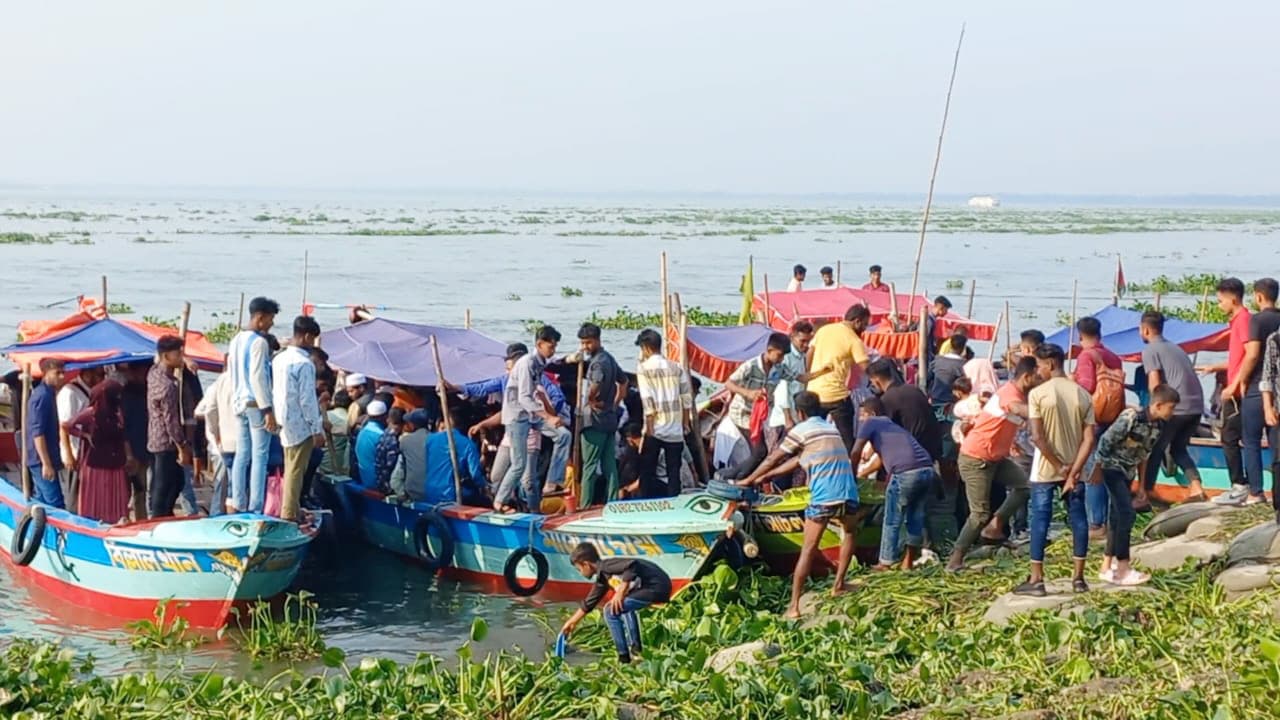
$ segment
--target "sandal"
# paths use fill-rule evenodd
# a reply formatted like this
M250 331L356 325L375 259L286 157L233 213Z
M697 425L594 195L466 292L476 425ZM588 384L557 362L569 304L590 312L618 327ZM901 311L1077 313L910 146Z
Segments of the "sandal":
M1032 582L1028 580L1018 586L1012 591L1014 595L1037 597L1045 597L1047 593L1044 581Z
M1077 578L1073 580L1072 585L1073 592L1077 594L1088 593L1090 589L1086 581L1082 578Z

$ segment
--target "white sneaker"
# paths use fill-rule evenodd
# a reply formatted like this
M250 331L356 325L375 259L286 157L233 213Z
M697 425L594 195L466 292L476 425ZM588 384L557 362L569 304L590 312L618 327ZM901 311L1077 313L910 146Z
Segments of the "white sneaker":
M1112 583L1114 580L1114 568L1105 568L1100 571L1098 575L1099 579L1107 583Z
M1216 504L1238 506L1243 504L1249 496L1249 492L1246 486L1233 485L1231 489L1213 498L1212 502Z
M1266 497L1263 495L1250 495L1243 504L1246 506L1250 506L1263 503L1267 501Z

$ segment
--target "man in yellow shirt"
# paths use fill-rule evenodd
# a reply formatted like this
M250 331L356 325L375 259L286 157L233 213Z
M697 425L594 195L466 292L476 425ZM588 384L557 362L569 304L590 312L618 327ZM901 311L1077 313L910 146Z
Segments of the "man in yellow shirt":
M814 334L809 353L809 366L816 368L831 368L830 372L809 381L807 390L816 394L829 419L838 429L846 449L851 449L855 441L854 408L850 398L850 376L856 371L858 379L870 361L861 337L870 320L870 312L866 306L858 304L850 307L845 313L843 321L824 325Z

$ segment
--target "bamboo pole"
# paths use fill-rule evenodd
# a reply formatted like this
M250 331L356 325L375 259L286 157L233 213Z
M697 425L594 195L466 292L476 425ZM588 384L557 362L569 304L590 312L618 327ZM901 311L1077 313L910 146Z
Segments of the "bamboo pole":
M944 111L933 164L920 231L920 235L914 265L908 314L914 314L915 293L918 283L920 266L923 254L926 232L943 145L953 87L958 68L958 63L961 51L965 29L962 25L954 57L952 70L944 106Z
M842 261L837 260L835 279L836 286L840 286L841 282L842 268Z
M1068 346L1066 350L1067 359L1072 357L1072 349L1075 343L1075 328L1078 309L1077 305L1078 295L1078 280L1073 280L1072 303L1068 340ZM1073 360L1072 365L1073 370L1077 363Z
M237 326L237 330L243 330L244 328L245 296L245 292L241 292L240 297L238 317Z
M663 250L660 254L660 280L662 323L662 333L665 338L670 315L667 253Z
M670 306L672 311L672 317L677 322L684 313L680 293L676 292L671 294Z
M1012 318L1009 300L1006 300L1004 304L1005 330L1006 347L1007 349L1012 347L1012 334L1011 330Z
M890 282L889 284L890 304L890 319L892 330L896 332L898 325L898 319L899 307L897 301L897 295L894 283Z
M108 314L108 279L106 275L102 275L101 278L101 303L104 313Z
M465 308L464 317L464 328L469 330L472 326L472 319L471 308Z
M690 449L693 456L699 479L703 481L711 477L698 418L697 400L694 396L692 413L691 432L696 441ZM680 361L685 377L691 379L691 364L688 349L688 316L682 313L679 320L680 344Z
M1154 310L1159 311L1161 310L1161 306L1162 296L1161 292L1157 290L1155 293L1154 298L1153 306Z
M928 343L932 340L928 336L928 306L920 308L918 335L919 339L917 385L921 390L927 393L928 375L927 359L928 355Z
M966 318L972 319L976 288L976 279L971 279L967 305Z
M309 251L304 250L304 263L302 289L302 311L305 315L308 295L309 275Z
M185 363L177 369L178 397L181 423L185 425L187 419L185 406L182 400L185 380ZM185 344L187 337L191 307L190 302L184 302L180 322L178 336L184 346L184 354L185 352Z
M21 429L21 453L22 467L20 473L23 491L25 499L30 500L33 493L33 482L30 471L30 460L27 439L27 434L30 421L29 414L30 395L32 391L31 370L30 365L24 361L21 376L21 414L22 418Z
M1005 313L1002 311L998 316L994 331L993 337L989 347L988 356L988 361L990 362L994 360L995 351L998 343L999 333L1002 325L1005 321Z
M772 318L769 285L767 273L763 274L764 302L764 326L772 328L772 323L771 322Z
M436 388L439 396L453 474L455 490L455 503L462 504L461 476L453 432L452 422L449 411L448 396L445 378L435 335L431 335L430 339L434 365L437 376ZM538 512L541 508L533 508L532 512Z

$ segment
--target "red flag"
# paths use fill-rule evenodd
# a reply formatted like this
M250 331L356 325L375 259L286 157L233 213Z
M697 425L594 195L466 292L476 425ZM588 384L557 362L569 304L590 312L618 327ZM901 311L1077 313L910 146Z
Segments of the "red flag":
M1121 258L1118 254L1117 259L1117 267L1115 281L1115 293L1116 297L1121 297L1124 295L1126 288L1126 283L1121 261Z

